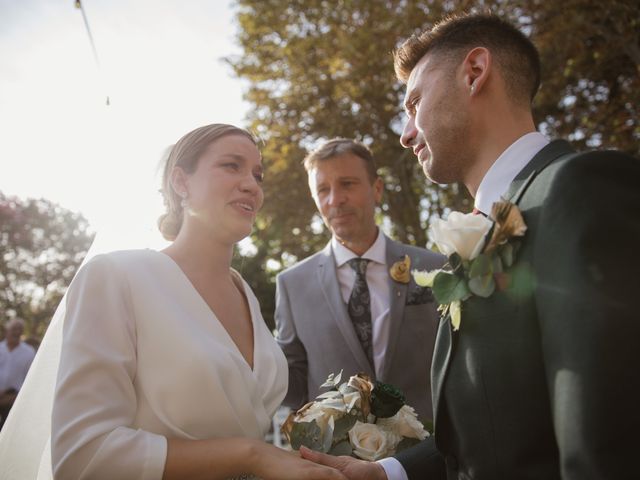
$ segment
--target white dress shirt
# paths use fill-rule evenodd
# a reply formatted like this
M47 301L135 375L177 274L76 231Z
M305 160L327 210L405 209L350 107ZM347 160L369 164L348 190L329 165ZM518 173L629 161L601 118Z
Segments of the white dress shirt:
M505 195L511 183L516 176L549 141L545 136L538 132L532 132L521 137L508 147L498 158L489 169L483 178L477 192L474 203L475 208L486 214L490 214L493 203L500 200L501 196ZM397 459L391 457L378 461L384 469L389 480L409 480L405 470Z
M374 243L361 257L370 260L367 266L366 277L371 299L372 338L373 344L373 357L376 375L379 379L384 369L384 362L389 336L390 321L389 323L390 298L388 266L386 264L386 237L379 228L378 235ZM359 257L333 237L331 243L336 265L337 276L343 301L347 304L357 276L355 272L348 264L348 260Z
M10 351L5 340L0 343L0 393L8 389L12 388L19 392L35 355L35 350L30 345L20 342L14 349Z

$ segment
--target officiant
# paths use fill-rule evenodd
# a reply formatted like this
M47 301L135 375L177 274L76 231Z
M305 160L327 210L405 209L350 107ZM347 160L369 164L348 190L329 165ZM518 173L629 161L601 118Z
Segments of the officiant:
M278 330L278 341L287 358L289 370L289 389L284 403L294 409L315 398L329 374L343 371L343 379L361 371L378 380L394 384L406 394L407 400L424 419L432 419L431 394L429 375L438 317L431 290L417 286L408 272L412 269L433 269L442 266L443 257L425 249L399 243L386 236L376 224L375 212L382 199L383 181L377 174L374 158L368 147L358 141L342 138L333 138L308 154L304 161L312 197L332 237L324 249L279 274L277 278L276 308L275 317Z

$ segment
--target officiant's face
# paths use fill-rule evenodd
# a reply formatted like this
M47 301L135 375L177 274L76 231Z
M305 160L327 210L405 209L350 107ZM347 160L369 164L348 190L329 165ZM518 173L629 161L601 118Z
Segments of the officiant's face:
M466 160L471 158L468 151L471 131L468 112L464 99L469 94L460 88L457 67L452 62L427 54L421 59L413 70L408 80L404 105L408 118L401 139L401 144L406 148L411 148L416 156L426 176L437 183L446 184L463 180Z
M377 229L374 216L376 206L381 200L383 186L380 177L372 180L368 173L363 159L351 153L346 153L341 155L319 161L309 172L309 186L316 205L325 223L336 237L347 244L362 244L373 243L377 234Z
M261 208L263 201L263 191L261 186L263 171L260 152L250 140L241 135L228 135L213 142L200 157L195 171L186 177L186 186L188 193L188 205L187 209L188 221L193 221L206 226L211 231L230 236L229 241L238 241L250 233L257 211Z

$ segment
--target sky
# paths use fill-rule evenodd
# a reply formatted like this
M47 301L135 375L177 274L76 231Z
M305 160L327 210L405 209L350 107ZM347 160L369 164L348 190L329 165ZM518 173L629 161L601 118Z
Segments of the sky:
M233 77L232 69L220 59L242 53L234 39L236 31L233 2L225 0L83 0L82 4L88 20L99 61L95 60L81 11L74 6L74 0L0 0L0 189L5 195L48 199L70 210L81 212L111 248L159 245L154 223L162 211L158 168L165 149L192 129L205 124L220 122L242 126L249 107L241 98L247 84Z

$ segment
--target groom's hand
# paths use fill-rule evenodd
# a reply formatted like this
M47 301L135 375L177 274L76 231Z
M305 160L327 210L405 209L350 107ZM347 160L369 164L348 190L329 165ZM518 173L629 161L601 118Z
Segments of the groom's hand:
M333 456L314 451L302 446L299 451L302 457L313 462L334 468L340 471L351 480L388 480L384 469L378 463L361 460L347 456Z

